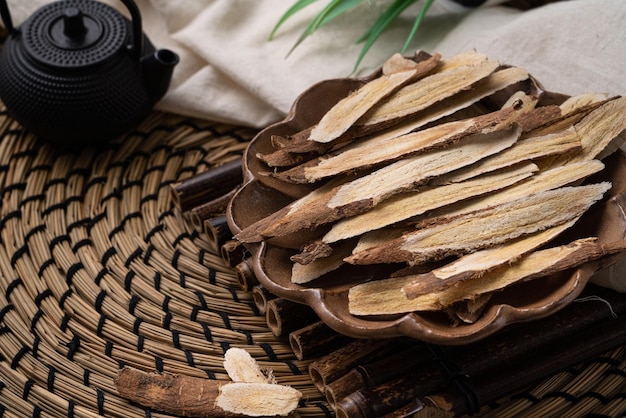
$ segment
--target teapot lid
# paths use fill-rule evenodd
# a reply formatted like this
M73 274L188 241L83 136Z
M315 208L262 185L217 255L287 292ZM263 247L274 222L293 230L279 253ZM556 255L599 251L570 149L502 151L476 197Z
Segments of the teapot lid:
M129 34L129 26L126 20L117 10L103 3L90 0L67 0L51 3L43 6L25 21L20 28L24 48L31 58L45 65L61 68L75 68L88 67L102 62L112 57L127 46Z

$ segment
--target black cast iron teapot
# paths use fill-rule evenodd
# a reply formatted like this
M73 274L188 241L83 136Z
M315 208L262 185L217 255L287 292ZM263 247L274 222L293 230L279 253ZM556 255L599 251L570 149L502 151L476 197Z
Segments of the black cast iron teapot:
M168 90L173 71L179 60L178 54L166 49L157 50L143 33L140 10L133 0L121 0L130 13L131 21L109 5L91 0L62 0L42 6L18 27L14 27L6 0L0 0L0 15L9 34L0 52L0 97L10 114L27 129L42 138L53 142L69 144L91 144L105 141L125 132L141 121Z

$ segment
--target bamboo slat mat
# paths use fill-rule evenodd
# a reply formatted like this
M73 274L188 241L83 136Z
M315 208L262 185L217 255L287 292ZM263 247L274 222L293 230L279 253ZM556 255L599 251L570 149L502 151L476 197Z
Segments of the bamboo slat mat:
M223 354L229 347L244 347L264 366L273 369L279 383L291 385L303 392L303 400L297 412L302 417L334 416L323 395L314 387L308 374L309 360L297 360L286 338L278 338L269 330L264 316L258 312L250 292L242 291L232 268L226 266L206 235L196 229L172 202L170 186L239 156L255 132L247 129L188 119L156 112L133 132L102 148L71 149L40 143L4 113L0 112L0 185L2 196L0 211L0 417L150 417L165 416L119 398L112 379L124 364L148 371L164 371L208 378L227 378L222 366ZM524 392L482 409L481 416L570 416L590 414L597 416L621 416L626 410L626 353L621 347L594 360L566 370Z

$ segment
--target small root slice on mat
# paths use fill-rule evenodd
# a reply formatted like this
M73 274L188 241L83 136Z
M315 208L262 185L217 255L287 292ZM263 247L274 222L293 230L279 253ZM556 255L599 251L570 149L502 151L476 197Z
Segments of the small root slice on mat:
M233 381L208 379L169 373L150 373L129 367L125 367L118 372L115 382L119 395L124 398L155 410L174 415L186 417L207 417L288 416L297 408L302 395L297 389L275 383L272 372L264 372L246 350L232 347L226 352L224 358L224 367Z
M265 371L260 367L256 361L246 350L240 348L230 347L224 355L224 367L228 375L234 382L257 383L275 383L275 380L270 370Z

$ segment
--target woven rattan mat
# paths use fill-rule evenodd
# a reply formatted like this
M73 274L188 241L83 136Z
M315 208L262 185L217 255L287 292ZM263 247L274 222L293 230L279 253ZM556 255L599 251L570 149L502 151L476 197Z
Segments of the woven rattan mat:
M279 383L291 385L303 392L303 400L297 412L301 416L333 416L324 398L312 384L307 371L308 362L297 360L285 338L275 338L253 302L251 294L241 290L233 270L225 265L204 234L194 229L172 202L171 185L239 156L254 133L250 130L156 113L131 133L101 149L67 149L38 142L3 112L0 116L0 184L2 198L0 216L0 417L89 417L94 416L129 417L164 416L119 398L113 381L121 366L128 365L149 371L165 371L209 378L227 378L222 365L224 351L233 346L245 348L265 367L273 369ZM626 357L622 348L558 374L525 392L484 409L493 416L573 416L573 411L619 417L624 411Z

